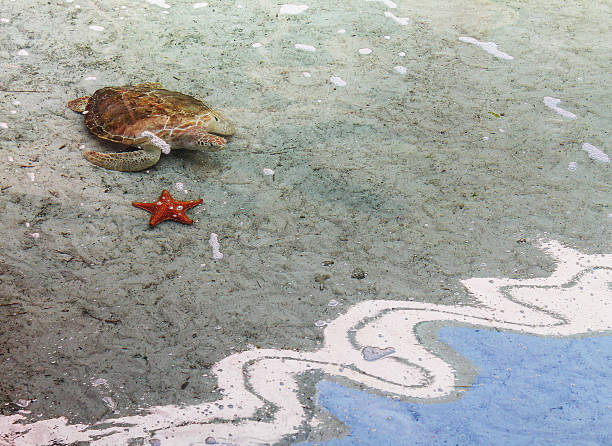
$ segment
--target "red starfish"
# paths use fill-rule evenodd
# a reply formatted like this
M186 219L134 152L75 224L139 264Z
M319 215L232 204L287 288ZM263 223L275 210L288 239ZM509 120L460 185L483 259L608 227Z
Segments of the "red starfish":
M164 189L158 201L154 203L132 202L133 206L140 208L152 213L149 224L152 227L166 220L172 220L187 224L192 224L193 220L186 216L185 211L194 207L203 202L202 198L194 201L177 201L173 199L167 190Z

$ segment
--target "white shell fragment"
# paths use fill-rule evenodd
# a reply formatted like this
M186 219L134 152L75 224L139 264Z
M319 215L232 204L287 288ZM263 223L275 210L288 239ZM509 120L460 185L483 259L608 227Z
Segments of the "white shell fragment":
M218 240L218 235L215 233L211 233L209 241L210 246L211 245L213 253L213 259L218 260L222 259L223 258L223 254L219 251L220 246Z
M330 78L330 82L334 85L339 87L343 87L347 85L347 84L344 80L337 76L331 76Z
M305 51L311 52L315 52L316 50L316 48L314 46L306 44L301 44L299 43L294 45L295 48L298 49Z
M546 106L552 109L557 113L567 118L572 119L578 119L576 115L558 106L561 102L561 99L550 97L544 97L543 101Z
M395 15L388 11L385 11L384 14L385 16L390 18L392 19L399 24L403 26L407 25L409 22L409 18L403 17L396 17Z
M501 59L512 60L514 57L506 53L502 52L497 49L497 45L493 42L485 42L479 41L472 37L468 37L464 36L459 38L461 41L472 44L478 46L490 54Z
M147 0L148 3L154 5L164 8L170 8L170 5L165 2L162 0Z
M307 10L309 6L305 5L285 4L280 6L279 15L294 15L299 14Z
M588 153L589 158L602 163L610 163L610 157L605 153L601 150L595 146L589 143L584 143L581 148Z

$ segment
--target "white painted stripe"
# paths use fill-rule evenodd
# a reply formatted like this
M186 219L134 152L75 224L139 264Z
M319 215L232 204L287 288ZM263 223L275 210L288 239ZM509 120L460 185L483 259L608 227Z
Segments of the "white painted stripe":
M404 397L430 399L451 395L455 390L456 370L424 346L417 337L415 327L426 321L447 321L546 336L562 336L589 335L612 331L612 294L608 285L612 280L612 254L586 255L553 241L546 241L538 244L558 262L550 277L527 279L491 278L472 278L462 282L477 301L476 305L443 305L405 301L374 300L359 302L324 328L324 345L318 351L300 352L291 350L253 349L227 356L212 368L223 394L221 400L183 407L171 405L149 408L146 414L104 420L96 426L69 424L64 417L28 423L23 415L0 416L0 429L8 443L17 446L64 444L80 441L91 441L91 446L108 446L127 443L130 439L151 437L175 446L192 445L195 438L213 437L217 443L257 445L276 442L296 431L308 417L298 398L297 375L313 370L348 379L366 387ZM256 411L266 404L277 407L269 422L255 419Z

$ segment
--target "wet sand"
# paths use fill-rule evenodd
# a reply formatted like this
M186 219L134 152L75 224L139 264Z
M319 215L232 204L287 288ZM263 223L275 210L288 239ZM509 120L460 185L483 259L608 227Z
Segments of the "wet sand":
M610 249L610 160L589 156L585 143L611 155L609 71L610 7L606 2L510 2L505 6L491 1L416 4L352 1L339 5L313 1L300 14L279 14L281 4L270 2L215 2L196 8L189 2L6 2L0 13L2 71L0 75L0 240L0 406L4 415L17 414L25 403L32 419L66 416L72 423L90 423L116 415L133 415L142 407L217 400L218 392L210 367L230 354L252 348L315 350L322 344L322 329L314 322L332 320L362 300L391 299L446 304L469 303L469 296L458 280L470 277L533 277L547 275L554 266L530 243L541 237L553 238L588 253ZM225 151L209 154L175 150L146 172L113 172L93 166L82 157L83 148L110 152L116 148L95 138L65 103L102 87L152 81L199 98L233 118L238 128ZM130 205L132 201L154 201L164 188L181 200L205 200L188 213L195 221L193 227L168 221L149 229L147 213ZM222 259L214 259L209 239L217 233ZM304 426L299 438L327 437ZM313 393L312 380L303 383Z

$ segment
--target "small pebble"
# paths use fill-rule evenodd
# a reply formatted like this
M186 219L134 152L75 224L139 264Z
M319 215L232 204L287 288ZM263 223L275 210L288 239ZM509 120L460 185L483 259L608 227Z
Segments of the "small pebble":
M363 269L359 268L355 268L352 272L351 274L351 278L358 279L364 279L367 275L367 274Z
M363 347L362 354L363 358L367 361L373 361L378 360L382 358L391 354L395 353L395 349L392 347L390 347L383 349L376 347L371 346Z

